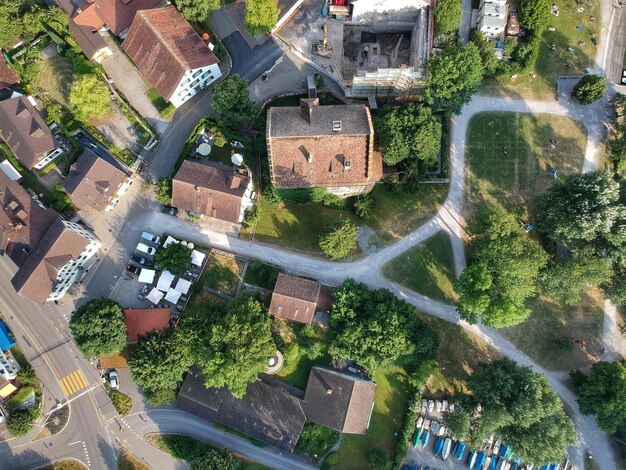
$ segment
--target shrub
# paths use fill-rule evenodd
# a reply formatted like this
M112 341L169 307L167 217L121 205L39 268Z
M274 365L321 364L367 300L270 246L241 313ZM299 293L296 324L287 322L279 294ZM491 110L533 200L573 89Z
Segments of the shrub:
M177 391L173 389L160 389L158 390L145 390L144 395L147 402L153 406L158 406L164 404L172 404L175 402Z
M339 462L340 461L340 457L338 453L334 452L335 453L330 454L325 460L326 463L330 465L337 465Z
M581 78L575 86L572 93L572 98L581 104L585 105L596 101L606 94L607 87L605 78L594 74L587 74Z
M7 407L11 410L16 408L21 405L32 395L35 390L32 386L24 386L14 395L9 399L7 403Z
M128 415L132 410L132 401L130 397L116 390L109 390L109 396L116 410L120 416L124 417Z
M374 200L370 193L364 195L358 196L354 203L354 207L355 213L360 219L366 218L371 215L374 205Z
M31 429L33 420L37 418L39 414L39 409L34 407L26 410L16 410L10 413L6 421L8 430L11 435L18 437L27 434Z
M170 178L162 177L157 180L154 186L155 198L160 204L167 205L171 204L172 190L172 182Z

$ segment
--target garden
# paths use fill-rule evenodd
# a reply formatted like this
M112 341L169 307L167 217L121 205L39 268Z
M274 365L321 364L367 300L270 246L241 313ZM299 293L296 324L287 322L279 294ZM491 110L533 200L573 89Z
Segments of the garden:
M212 250L204 270L198 281L198 285L203 285L226 294L232 297L236 295L241 276L243 269L243 263L237 260L234 256Z

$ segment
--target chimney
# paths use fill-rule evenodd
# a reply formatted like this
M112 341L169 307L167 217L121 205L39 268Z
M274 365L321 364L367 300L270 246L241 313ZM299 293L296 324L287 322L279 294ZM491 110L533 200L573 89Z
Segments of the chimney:
M332 395L332 390L331 388L327 388L326 390L326 394L328 395Z
M316 97L315 99L300 99L300 108L302 117L310 124L313 111L314 107L319 106L319 101Z

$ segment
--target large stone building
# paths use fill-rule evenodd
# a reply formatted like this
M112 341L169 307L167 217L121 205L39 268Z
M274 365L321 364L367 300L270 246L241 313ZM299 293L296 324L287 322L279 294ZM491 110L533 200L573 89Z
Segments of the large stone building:
M325 187L329 192L345 197L369 191L382 176L382 159L380 154L374 151L374 130L369 108L363 105L341 105L319 106L319 99L302 99L299 107L271 107L267 113L267 145L271 180L274 187L280 189Z

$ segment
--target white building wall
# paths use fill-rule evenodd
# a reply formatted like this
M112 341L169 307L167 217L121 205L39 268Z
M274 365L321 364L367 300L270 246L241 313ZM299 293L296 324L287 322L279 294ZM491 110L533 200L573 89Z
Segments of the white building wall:
M5 380L9 381L16 378L19 368L5 353L0 350L0 374Z
M221 72L217 63L213 65L190 70L185 73L176 89L168 101L177 108L197 93L198 90L206 87L217 79L221 77Z
M420 0L352 0L352 21L358 21L366 17L370 17L374 14L387 14L403 10L406 12L417 10L430 3Z
M253 184L251 178L244 194L242 198L242 203L241 205L239 218L238 222L242 222L244 218L246 208L247 209L253 207L253 202L251 197L253 190Z
M48 164L61 155L64 151L62 147L58 147L46 155L33 167L36 169L41 169L48 165Z

